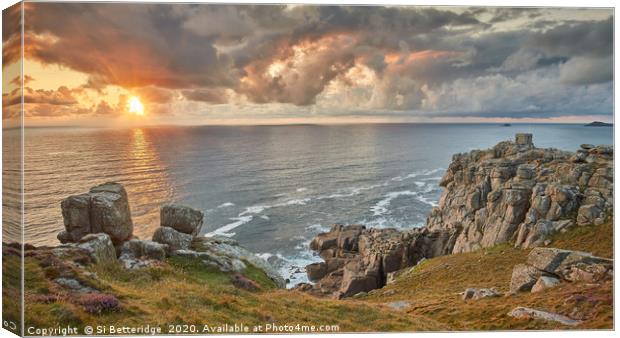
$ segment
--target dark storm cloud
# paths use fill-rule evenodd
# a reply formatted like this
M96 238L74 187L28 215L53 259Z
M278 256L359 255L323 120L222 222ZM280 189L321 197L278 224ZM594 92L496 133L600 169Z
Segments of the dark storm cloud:
M137 87L151 85L172 88L178 88L193 85L234 85L237 77L226 55L218 54L209 40L182 29L183 19L175 14L170 5L126 4L80 4L58 3L53 4L29 3L26 8L27 18L25 40L27 56L44 63L62 65L97 77L99 81L129 87Z
M602 56L610 56L613 52L613 20L611 16L606 20L601 21L569 22L556 26L552 29L541 33L533 33L527 45L543 50L550 55L557 56L570 56L589 55L601 57Z
M3 62L4 63L9 63L21 57L21 27L20 23L21 19L21 2L3 10L2 15Z
M366 102L369 110L422 110L430 114L450 112L486 115L521 111L544 116L563 107L554 101L564 99L561 93L593 85L591 95L601 97L612 94L606 84L612 81L613 21L611 10L597 10L601 19L582 20L577 16L571 19L553 17L554 9L500 8L468 8L459 11L441 8L343 6L262 6L179 4L117 4L29 3L26 7L26 56L46 64L58 64L90 75L86 88L101 90L107 85L117 85L130 89L151 102L165 104L172 101L175 93L186 100L217 104L226 103L233 93L255 103L289 103L301 106L315 105L325 96L339 98L326 91L351 89L349 93L360 95L354 102ZM607 103L597 107L584 96L573 102L574 110L587 114L608 109ZM12 34L3 34L4 61L17 57ZM550 91L529 93L528 84L542 75ZM502 110L498 98L520 96L510 109ZM369 69L375 78L362 80L363 69ZM97 110L103 114L111 110L101 104ZM469 102L476 94L477 102Z
M488 21L491 23L495 23L508 21L523 17L531 19L542 16L542 14L539 9L533 8L497 8L491 10L493 17Z

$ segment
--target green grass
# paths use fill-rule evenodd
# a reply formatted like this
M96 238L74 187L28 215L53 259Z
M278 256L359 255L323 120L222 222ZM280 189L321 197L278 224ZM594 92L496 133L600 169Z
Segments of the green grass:
M403 273L396 282L360 298L342 300L320 299L295 291L276 289L270 279L259 269L246 262L248 268L243 275L261 284L261 291L249 291L237 288L231 282L230 275L204 266L199 260L175 257L170 258L157 267L133 271L127 271L117 264L100 265L89 268L97 277L93 277L72 268L54 266L45 268L37 257L26 257L26 325L47 326L72 324L81 327L88 325L161 325L165 333L168 324L206 324L243 323L250 326L268 323L287 324L337 324L342 332L455 330L568 329L559 324L536 320L513 319L506 314L516 306L528 306L584 319L584 323L576 328L612 328L613 317L612 296L612 284L589 285L574 283L567 283L539 294L523 293L511 296L463 302L459 293L470 287L493 287L507 293L513 265L524 262L529 251L518 249L506 244L470 253L445 256L427 260L408 273ZM597 255L608 257L613 255L613 227L611 221L599 226L575 227L565 233L554 236L550 246L592 252ZM120 311L92 315L86 312L73 297L54 284L51 277L60 274L72 274L83 283L118 298L121 304ZM11 284L19 279L6 268L19 263L7 256L9 264L5 264L4 297L14 297L18 292ZM390 309L386 304L393 301L406 301L412 306L403 310ZM58 295L58 300L49 303L41 300L50 295ZM391 295L383 295L388 290L395 293ZM5 302L5 309L14 305Z
M3 314L3 321L12 322L18 328L21 322L21 301L22 297L21 290L21 257L4 253L2 260L2 288L3 302L2 306ZM5 325L4 328L8 330L12 329ZM15 333L19 333L15 330L11 330Z
M98 290L116 296L122 305L121 311L94 315L88 314L68 296L56 302L48 303L37 301L37 297L45 294L46 287L62 294L50 281L44 278L43 268L37 265L34 259L28 258L26 273L37 286L27 289L27 325L43 326L65 321L81 328L86 325L140 325L147 323L164 327L169 324L201 324L220 325L226 323L243 323L250 326L274 322L282 324L289 323L314 325L327 324L338 324L343 331L369 331L382 330L401 331L414 328L423 329L427 327L425 323L407 318L400 318L400 314L365 304L352 304L335 300L319 299L298 292L276 289L272 281L260 270L247 263L248 267L244 274L261 285L261 290L252 292L237 288L230 282L230 275L205 266L198 260L173 257L160 267L135 271L124 270L118 264L98 265L91 270L97 274ZM78 276L82 282L90 281L88 276Z

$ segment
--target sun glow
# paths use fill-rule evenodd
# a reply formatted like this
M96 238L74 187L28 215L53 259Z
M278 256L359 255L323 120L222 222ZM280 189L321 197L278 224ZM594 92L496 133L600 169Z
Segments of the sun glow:
M143 114L144 116L144 109L143 105L139 99L139 98L134 96L129 99L128 105L129 113L142 116Z

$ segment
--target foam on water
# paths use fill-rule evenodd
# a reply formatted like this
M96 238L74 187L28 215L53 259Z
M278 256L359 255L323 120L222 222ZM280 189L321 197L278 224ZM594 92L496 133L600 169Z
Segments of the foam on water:
M401 191L391 192L385 195L385 198L381 200L369 209L373 212L373 216L379 216L385 214L389 212L388 207L393 200L401 196L417 196L418 194L417 192L406 190L408 191Z
M295 199L286 200L279 203L268 205L255 205L246 208L235 217L230 218L230 222L206 234L207 237L218 235L230 237L235 236L234 229L250 222L258 215L268 209L292 206L304 206L315 201L331 199L340 199L358 196L370 191L383 188L388 188L395 182L402 182L408 179L420 177L420 180L414 182L416 190L391 191L384 194L382 199L369 209L375 217L390 213L389 207L394 199L404 196L410 196L414 197L419 201L431 206L436 206L437 202L422 195L432 192L435 186L424 181L425 177L436 173L444 169L442 168L436 168L434 169L417 171L403 176L397 176L378 184L345 188L334 193ZM381 225L386 222L378 219L373 219L368 225ZM229 207L235 206L231 201L218 206L218 208ZM265 215L258 216L265 221L271 219ZM307 188L303 187L296 190L302 192L307 191ZM284 197L288 195L283 193L275 196Z

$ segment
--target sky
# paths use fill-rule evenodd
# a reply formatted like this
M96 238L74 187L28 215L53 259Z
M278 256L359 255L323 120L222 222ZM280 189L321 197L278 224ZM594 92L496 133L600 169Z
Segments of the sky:
M355 123L360 122L588 122L593 120L612 121L613 115L613 11L609 9L549 8L316 6L301 5L136 4L124 3L25 3L24 8L24 112L27 125L73 125L100 126L168 124L200 125L215 124ZM18 6L3 11L3 74L17 74L3 77L3 119L19 115L19 75L21 47Z

